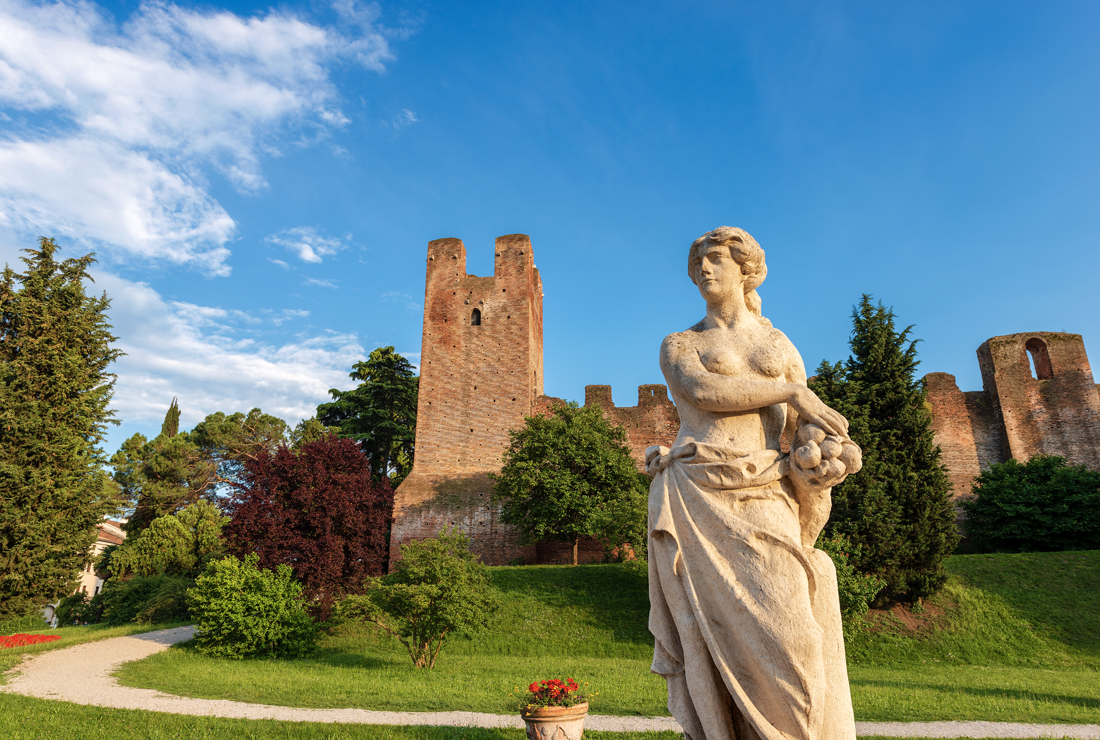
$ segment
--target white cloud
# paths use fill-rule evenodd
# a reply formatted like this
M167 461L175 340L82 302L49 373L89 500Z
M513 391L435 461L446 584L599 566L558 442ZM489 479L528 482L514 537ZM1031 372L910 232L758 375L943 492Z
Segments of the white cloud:
M321 263L323 257L333 255L345 247L344 243L338 238L330 238L321 236L314 227L295 227L267 237L266 241L285 247L289 250L296 253L301 260L312 263Z
M280 315L272 319L272 322L277 326L279 326L286 322L296 318L304 318L310 316L310 311L297 309L283 309Z
M411 124L419 122L419 120L414 112L404 108L400 113L393 118L392 125L395 130L399 130Z
M268 344L251 337L234 337L233 321L254 322L250 314L192 304L167 302L147 284L128 281L109 273L95 272L96 288L107 292L112 301L110 315L118 340L115 346L127 353L113 367L118 376L113 403L119 418L129 424L159 424L172 397L179 396L185 426L191 426L215 411L235 412L257 407L293 423L313 415L317 404L329 400L328 389L347 384L347 374L353 363L364 358L364 350L354 335L326 333L281 344ZM308 315L307 311L283 309L281 319Z
M292 134L313 141L349 121L338 108L328 68L339 59L350 59L377 71L392 57L384 33L375 26L376 8L360 9L349 0L340 0L337 9L346 21L342 31L309 23L285 12L271 10L264 16L242 18L226 11L189 9L169 3L145 3L120 27L93 4L71 0L44 5L22 0L0 0L0 106L19 120L0 136L0 227L34 235L40 231L65 234L102 249L194 266L213 274L229 273L227 244L236 229L233 220L208 192L204 172L215 171L244 193L265 188L260 156L278 152Z
M308 278L303 283L311 286L335 289L339 287L332 281L320 279Z

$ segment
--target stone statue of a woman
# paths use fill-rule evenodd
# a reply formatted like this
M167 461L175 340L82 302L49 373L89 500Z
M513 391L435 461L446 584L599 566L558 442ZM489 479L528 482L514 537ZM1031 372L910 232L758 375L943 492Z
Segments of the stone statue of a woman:
M650 628L656 639L653 671L667 678L669 708L691 740L855 740L855 729L846 668L835 569L828 555L812 547L829 515L829 489L861 466L860 450L847 437L848 422L807 388L803 361L786 336L762 317L756 289L767 275L763 251L751 236L742 230L723 226L696 239L689 252L688 271L706 303L706 318L686 331L669 335L661 346L660 363L680 416L680 431L672 449L652 447L647 450L647 472L653 475L649 503ZM780 452L783 433L790 442L791 455Z

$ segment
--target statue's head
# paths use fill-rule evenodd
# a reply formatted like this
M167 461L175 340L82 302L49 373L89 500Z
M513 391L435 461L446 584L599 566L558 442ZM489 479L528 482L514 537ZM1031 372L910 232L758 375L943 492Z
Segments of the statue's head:
M698 284L701 261L704 253L710 246L722 246L727 248L732 259L740 266L743 279L742 285L745 296L746 305L757 317L766 322L761 315L761 302L756 290L763 282L767 274L764 251L750 234L739 228L722 226L701 236L693 242L689 251L688 264L689 275L694 284Z

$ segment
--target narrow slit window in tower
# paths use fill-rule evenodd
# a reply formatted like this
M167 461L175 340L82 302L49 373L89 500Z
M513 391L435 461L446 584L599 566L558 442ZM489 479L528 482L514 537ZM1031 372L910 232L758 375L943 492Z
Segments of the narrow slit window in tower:
M1025 345L1030 363L1033 377L1041 380L1053 378L1053 373L1052 368L1046 344L1040 339L1036 338L1032 338L1027 341Z
M471 317L471 326L481 326L481 313L480 309L475 308L472 312Z

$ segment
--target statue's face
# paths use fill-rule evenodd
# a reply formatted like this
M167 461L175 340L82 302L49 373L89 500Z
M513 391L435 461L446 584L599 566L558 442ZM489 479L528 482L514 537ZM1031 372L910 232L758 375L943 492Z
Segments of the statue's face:
M698 269L698 287L701 294L708 303L720 302L742 291L743 278L740 266L729 253L728 247L712 245L707 247L701 256Z

